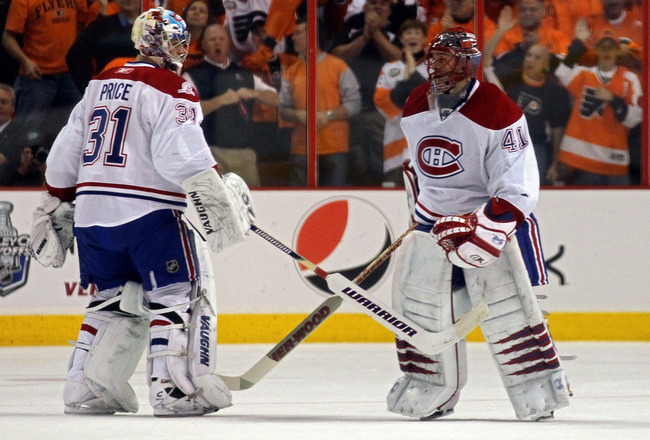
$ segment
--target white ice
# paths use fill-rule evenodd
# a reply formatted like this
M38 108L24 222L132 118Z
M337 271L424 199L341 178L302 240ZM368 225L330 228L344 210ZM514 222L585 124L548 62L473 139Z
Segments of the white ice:
M385 395L399 374L394 350L392 344L302 344L281 361L270 373L251 389L234 392L234 406L211 415L197 418L169 419L154 418L148 400L144 362L140 363L131 382L140 401L140 410L136 415L92 416L67 416L63 414L62 392L70 347L0 347L0 440L99 439L142 440L146 439L301 440L339 439L362 440L404 439L450 440L463 439L590 440L605 439L609 440L650 439L650 343L558 343L562 355L577 355L577 359L564 362L574 396L570 407L557 411L555 420L537 423L517 420L484 343L468 343L469 379L453 415L436 421L423 422L386 412ZM220 345L218 372L227 375L241 375L270 349L272 345Z

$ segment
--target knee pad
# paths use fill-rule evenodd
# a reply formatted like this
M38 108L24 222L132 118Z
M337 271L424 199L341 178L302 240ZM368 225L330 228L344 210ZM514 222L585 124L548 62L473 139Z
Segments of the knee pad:
M481 328L517 416L521 419L528 418L536 419L550 416L554 410L569 405L569 392L559 357L530 284L524 263L517 247L516 238L504 248L500 258L491 265L485 268L465 270L465 276L472 303L484 298L490 309L489 317L481 324Z
M113 299L125 298L126 308L133 312L140 308L134 306L142 297L138 283L127 283L125 287L98 293L85 315L76 348L70 358L68 380L64 389L64 402L66 406L66 413L73 414L87 413L94 414L109 414L115 412L137 412L139 406L134 392L128 381L135 370L147 343L148 318L142 315L138 316L121 310L120 302Z
M464 288L453 293L451 279L452 267L429 233L414 231L405 238L397 258L393 281L393 306L426 329L432 331L441 331L449 327L461 316L472 308ZM449 414L458 400L460 391L465 385L467 378L466 349L464 340L438 354L431 356L420 351L404 341L397 340L397 353L400 367L405 376L397 380L387 397L387 405L389 411L413 417L425 418Z

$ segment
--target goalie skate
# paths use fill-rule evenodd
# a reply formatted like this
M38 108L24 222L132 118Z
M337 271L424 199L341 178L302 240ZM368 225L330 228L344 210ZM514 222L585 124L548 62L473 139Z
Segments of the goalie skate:
M128 412L116 400L112 399L107 401L106 397L97 397L85 383L79 382L69 382L65 384L64 400L65 406L64 413L70 415L111 415L117 412Z
M158 380L153 380L150 389L150 402L154 411L154 416L159 417L191 417L200 416L218 411L218 408L214 406L207 407L202 403L197 402L197 395L186 395L169 380L162 379Z

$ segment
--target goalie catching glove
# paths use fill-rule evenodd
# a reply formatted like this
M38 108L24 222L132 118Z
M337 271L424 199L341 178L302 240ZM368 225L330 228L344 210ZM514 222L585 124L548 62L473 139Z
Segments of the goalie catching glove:
M59 268L64 264L67 250L71 247L73 242L74 206L70 203L64 202L46 192L42 197L42 201L33 214L33 221L30 236L29 252L42 266Z
M211 168L182 182L182 186L197 211L203 229L207 236L207 240L212 250L218 253L234 244L244 240L255 220L255 212L249 188L241 177L233 173L227 173L221 178L215 170Z
M487 203L472 214L456 216L446 216L437 220L431 231L438 245L442 247L451 263L462 268L481 268L493 263L499 256L510 237L515 231L517 224L516 217L508 210L508 214L499 216L507 219L495 218L494 214L491 215Z

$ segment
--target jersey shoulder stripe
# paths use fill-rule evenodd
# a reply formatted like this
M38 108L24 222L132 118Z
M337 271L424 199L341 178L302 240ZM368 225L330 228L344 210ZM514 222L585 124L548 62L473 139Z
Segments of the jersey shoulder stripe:
M113 79L120 80L128 80L143 83L152 87L162 93L169 95L174 98L188 100L192 102L199 102L199 97L197 92L188 81L172 72L168 70L154 67L147 63L132 62L121 66L108 69L96 77L97 80L109 81Z
M510 126L519 120L523 115L522 111L514 101L513 101L495 85L490 83L482 82L464 106L458 111L462 114L475 123L485 128L492 130L501 130Z
M411 92L404 105L402 113L403 118L411 116L420 113L429 109L427 94L431 86L428 82L418 85L412 92Z

